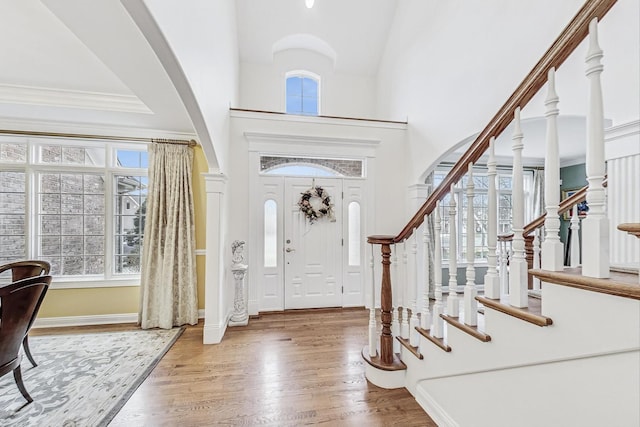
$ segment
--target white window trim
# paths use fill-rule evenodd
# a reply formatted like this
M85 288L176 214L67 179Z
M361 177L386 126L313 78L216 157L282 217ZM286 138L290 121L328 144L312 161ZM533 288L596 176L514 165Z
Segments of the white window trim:
M462 250L464 249L462 243L462 231L463 221L461 213L462 204L461 202L463 197L466 197L466 188L462 188L462 179L454 186L454 191L456 195L456 218L457 222L456 226L457 250L457 268L459 269L468 266L467 258L462 258ZM525 209L534 202L531 200L532 188L525 188L524 193ZM474 266L483 267L488 267L488 260L485 258L476 258L474 261ZM501 194L512 194L512 190L499 189L496 183L497 200L499 200ZM448 268L449 264L449 260L442 259L441 264L443 268ZM482 169L474 170L474 175L479 174L486 174L486 170ZM476 188L474 195L481 193L485 194L489 191L484 189L478 190ZM436 171L448 173L451 169L436 169ZM510 176L506 174L501 174L499 170L497 175ZM529 169L526 169L525 173L533 171ZM497 218L497 224L499 227L499 218ZM448 208L444 204L443 209ZM443 216L442 211L440 216ZM525 217L525 222L528 220Z
M283 98L284 100L284 106L283 111L288 114L295 114L293 113L288 113L286 109L287 95L287 89L286 84L287 80L291 77L297 77L310 78L317 82L317 116L320 116L322 113L322 96L321 79L320 75L314 73L310 71L304 70L292 70L285 73L284 86L283 90L284 94ZM305 115L307 116L314 117L314 115Z
M116 142L105 140L99 141L105 151L104 164L100 166L46 163L37 163L39 147L45 145L54 145L84 147L90 147L92 143L73 139L53 138L47 138L3 137L0 142L9 143L26 144L27 148L26 162L16 162L0 161L0 168L4 171L24 172L26 193L25 202L25 236L26 258L36 258L37 244L38 211L37 213L38 178L39 174L68 172L75 173L99 173L104 175L105 183L104 193L105 201L105 221L104 274L94 275L60 275L54 276L50 289L78 289L112 287L135 287L140 286L140 274L117 274L113 272L113 265L115 254L114 242L115 234L114 225L115 215L113 211L115 194L114 185L115 177L123 175L148 176L148 169L118 167L115 162L115 156L118 149L122 150L141 151L142 147L147 147L149 143L133 142Z

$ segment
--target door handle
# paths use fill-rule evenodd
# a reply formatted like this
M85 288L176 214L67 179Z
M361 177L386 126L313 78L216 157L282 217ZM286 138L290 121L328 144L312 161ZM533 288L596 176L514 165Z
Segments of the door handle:
M290 248L286 248L285 251L289 253L295 251L295 249Z

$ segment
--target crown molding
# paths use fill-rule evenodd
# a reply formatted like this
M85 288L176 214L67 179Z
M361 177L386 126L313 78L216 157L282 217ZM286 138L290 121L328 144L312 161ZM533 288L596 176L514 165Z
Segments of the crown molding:
M89 134L110 135L110 136L138 138L162 138L171 139L198 140L196 133L180 132L160 129L140 128L124 126L100 124L69 122L38 120L11 118L0 118L0 128L24 131L61 133Z
M605 129L605 141L607 142L626 137L640 134L640 120L637 120L629 122L609 127Z
M42 106L74 108L92 110L123 112L127 113L154 114L136 95L129 95L95 92L43 87L6 84L0 84L0 103L19 104Z

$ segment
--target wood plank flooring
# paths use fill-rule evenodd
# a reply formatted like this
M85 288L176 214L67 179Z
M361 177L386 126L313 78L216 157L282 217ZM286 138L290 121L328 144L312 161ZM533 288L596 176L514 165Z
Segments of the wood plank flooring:
M229 328L222 342L217 345L202 345L202 324L187 329L114 419L110 426L295 426L321 424L329 426L436 426L406 389L385 390L368 383L365 377L361 349L367 342L368 312L362 309L332 309L266 314L250 321L250 326ZM82 331L120 329L124 326L73 329ZM38 334L51 333L41 329L33 332Z

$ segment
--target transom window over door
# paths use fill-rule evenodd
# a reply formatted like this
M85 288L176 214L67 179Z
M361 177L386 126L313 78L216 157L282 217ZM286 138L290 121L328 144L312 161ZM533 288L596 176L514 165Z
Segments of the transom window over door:
M268 175L299 176L329 176L356 177L360 178L364 176L365 169L364 160L360 159L341 159L321 158L299 157L275 156L264 155L260 157L260 173Z
M320 77L312 73L305 71L293 71L286 74L286 113L290 114L313 115L320 115Z

